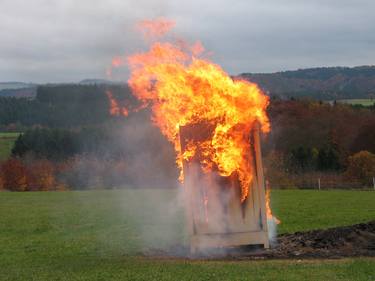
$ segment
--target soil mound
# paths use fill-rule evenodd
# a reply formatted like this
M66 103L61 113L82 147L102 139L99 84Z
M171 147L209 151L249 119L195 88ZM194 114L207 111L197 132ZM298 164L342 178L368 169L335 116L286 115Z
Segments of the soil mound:
M329 258L359 256L375 256L375 221L370 221L372 222L358 224L350 226L332 228L321 230L316 230L304 232L298 232L291 234L286 234L278 236L277 243L273 248L266 250L264 254L269 257L281 258L300 257L324 257Z

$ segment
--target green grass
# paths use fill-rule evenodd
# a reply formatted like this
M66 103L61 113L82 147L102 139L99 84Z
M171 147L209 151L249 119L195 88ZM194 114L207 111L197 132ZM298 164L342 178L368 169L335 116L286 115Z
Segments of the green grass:
M182 209L176 206L175 192L164 190L125 190L121 191L61 192L12 193L4 192L0 193L0 280L375 280L375 258L362 258L335 260L302 260L234 261L205 261L199 260L143 258L138 254L142 249L166 247L178 243L186 243L187 238L183 229L184 223ZM281 232L289 232L357 223L375 219L375 192L367 191L310 191L289 190L272 192L272 201L275 214L283 221L279 228Z
M365 221L375 220L375 191L352 191L332 190L326 191L304 190L288 190L282 191L273 191L271 204L275 214L283 222L279 227L279 233L292 232L354 224Z
M370 106L374 105L375 101L374 99L343 99L341 100L337 100L337 102L342 103L350 104L353 105L357 105Z
M19 133L9 132L0 132L0 161L8 158L11 152L11 150L15 141L19 135Z

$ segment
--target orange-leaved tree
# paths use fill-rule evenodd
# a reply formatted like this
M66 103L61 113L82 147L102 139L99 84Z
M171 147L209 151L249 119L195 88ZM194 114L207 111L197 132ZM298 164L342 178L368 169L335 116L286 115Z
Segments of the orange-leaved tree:
M28 190L40 191L55 190L57 185L55 178L55 168L52 162L48 160L44 159L34 160L27 166L27 184Z
M345 175L347 178L352 179L359 180L363 185L368 186L372 184L373 179L375 176L375 154L367 151L361 151L349 157L348 162L348 166Z
M2 174L3 182L3 187L8 190L15 191L23 191L27 190L27 184L26 169L22 162L19 159L15 158L10 158L1 165Z

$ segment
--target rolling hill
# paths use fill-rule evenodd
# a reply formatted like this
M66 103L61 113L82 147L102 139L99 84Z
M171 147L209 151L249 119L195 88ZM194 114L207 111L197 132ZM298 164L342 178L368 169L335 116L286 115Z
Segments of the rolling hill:
M352 68L346 67L329 67L302 69L294 71L288 71L272 73L244 73L237 76L256 83L266 92L272 96L277 96L283 98L298 97L310 97L325 100L344 99L375 98L375 66L361 66Z

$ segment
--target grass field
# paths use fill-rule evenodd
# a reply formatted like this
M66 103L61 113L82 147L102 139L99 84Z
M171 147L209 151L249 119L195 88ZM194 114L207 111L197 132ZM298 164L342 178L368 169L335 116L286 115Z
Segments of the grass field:
M332 260L278 260L256 261L211 261L180 259L166 259L146 258L138 255L143 249L165 247L179 243L186 243L187 239L183 229L184 224L182 211L175 203L176 192L167 190L125 190L121 191L57 192L12 193L4 192L0 193L0 280L375 280L375 258L363 258ZM375 191L311 191L288 190L272 192L273 212L283 221L279 228L280 232L290 232L343 225L367 221L375 219Z
M8 132L0 132L0 161L5 159L10 155L14 142L17 138L19 134L20 133Z
M375 101L375 99L343 99L341 100L337 100L337 102L342 103L350 104L353 105L357 105L370 106L374 105Z

